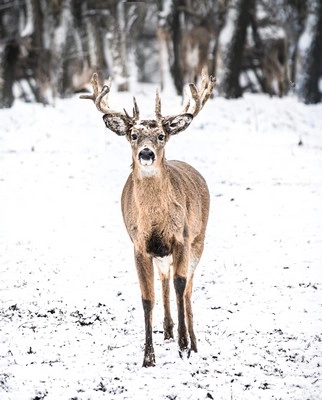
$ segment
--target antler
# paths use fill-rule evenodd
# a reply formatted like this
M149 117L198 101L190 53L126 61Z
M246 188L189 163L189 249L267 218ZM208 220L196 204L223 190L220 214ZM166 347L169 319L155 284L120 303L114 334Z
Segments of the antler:
M195 117L201 110L208 99L211 95L215 86L216 82L216 77L208 76L207 72L207 68L203 68L201 75L201 86L199 91L193 83L189 84L190 93L188 94L186 91L184 106L182 112L179 114L190 113ZM161 101L158 90L156 93L156 97L155 112L157 120L162 120L161 107Z
M133 117L130 117L124 108L124 112L111 109L108 104L108 96L111 86L112 80L110 76L106 84L101 89L98 80L98 76L96 72L92 76L90 83L92 84L93 93L89 95L85 94L80 96L81 99L87 99L91 100L95 103L97 110L105 114L114 114L118 116L122 115L131 120L135 121L139 119L139 109L136 102L136 98L133 98L134 105L133 110Z
M201 75L201 86L199 91L193 83L189 84L190 94L186 93L186 97L184 105L183 112L181 113L191 113L194 117L200 112L204 105L211 95L215 86L216 82L216 78L211 76L207 76L207 68L203 68Z

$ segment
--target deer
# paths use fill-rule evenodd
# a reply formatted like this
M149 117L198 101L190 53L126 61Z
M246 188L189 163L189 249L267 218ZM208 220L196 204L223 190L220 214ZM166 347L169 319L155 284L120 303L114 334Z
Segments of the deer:
M116 111L109 107L108 98L112 81L110 77L104 86L99 85L97 73L93 74L91 81L93 93L79 96L83 99L93 100L98 111L104 113L103 119L107 128L120 136L125 136L132 148L132 170L124 186L121 197L121 208L126 229L134 246L134 257L141 293L145 326L145 338L143 367L155 366L155 354L152 335L152 317L155 300L154 283L154 266L158 270L161 283L164 314L164 340L174 340L173 329L174 325L170 309L170 281L172 276L176 297L178 320L178 344L180 357L190 357L191 351L197 352L197 341L193 326L193 316L191 299L194 273L203 252L206 228L208 219L210 200L209 191L205 180L197 170L183 161L168 161L165 157L165 145L171 137L187 129L193 119L201 110L213 91L216 79L203 72L199 91L193 83L189 85L182 112L176 115L162 116L160 94L156 91L155 108L155 119L147 120L141 119L138 105L134 97L132 117L125 111Z
M183 32L182 43L182 49L181 66L183 73L184 77L188 82L192 80L195 85L196 84L202 70L206 68L209 69L210 62L209 57L211 39L211 35L208 28L204 26L198 26L194 28L187 31Z
M264 52L262 58L262 67L263 71L264 85L265 89L270 96L275 95L273 85L275 80L277 84L277 93L279 97L283 97L285 95L286 83L288 75L287 56L287 44L285 38L272 38L264 41L263 44Z

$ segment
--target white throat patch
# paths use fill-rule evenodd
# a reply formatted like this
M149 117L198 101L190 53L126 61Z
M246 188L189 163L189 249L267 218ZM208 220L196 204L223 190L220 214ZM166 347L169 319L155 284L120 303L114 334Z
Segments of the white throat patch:
M155 176L159 174L159 170L153 166L152 165L151 167L152 161L150 165L143 165L141 162L141 169L140 167L141 176L144 177L150 177Z

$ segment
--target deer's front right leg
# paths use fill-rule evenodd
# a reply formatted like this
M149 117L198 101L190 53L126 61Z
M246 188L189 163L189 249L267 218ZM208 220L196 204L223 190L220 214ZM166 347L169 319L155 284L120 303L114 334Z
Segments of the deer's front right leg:
M150 256L139 251L135 251L135 260L139 281L142 297L142 301L144 313L145 327L145 346L143 363L143 367L155 366L155 355L153 346L152 333L152 316L155 299L154 294L154 273L152 259Z
M167 340L174 338L173 332L173 328L174 324L171 316L170 305L170 264L171 262L169 256L159 258L155 258L154 261L158 269L161 282L162 286L162 292L164 312L164 321L163 325L164 329L164 339Z

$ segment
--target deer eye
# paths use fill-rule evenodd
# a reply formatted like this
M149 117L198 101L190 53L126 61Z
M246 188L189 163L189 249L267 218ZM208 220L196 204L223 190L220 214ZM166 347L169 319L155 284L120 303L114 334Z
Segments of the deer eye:
M133 141L137 140L137 136L138 138L137 134L133 133L131 135L131 140Z
M165 137L165 135L163 134L159 134L158 136L158 140L161 141L163 141Z

